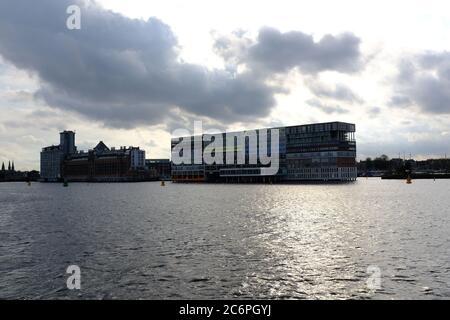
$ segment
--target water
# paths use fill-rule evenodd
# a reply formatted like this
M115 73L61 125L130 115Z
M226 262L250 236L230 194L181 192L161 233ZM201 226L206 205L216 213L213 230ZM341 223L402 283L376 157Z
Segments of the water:
M275 185L167 184L162 188L159 183L110 184L71 184L67 189L58 184L0 183L0 298L41 299L55 298L100 299L176 299L180 298L219 299L275 298L316 299L332 298L383 299L415 298L434 299L450 298L450 180L421 180L407 186L404 181L386 181L364 178L353 184L335 185ZM74 264L81 267L81 291L66 289L67 267ZM380 287L367 287L371 274L367 272L369 266L380 271Z

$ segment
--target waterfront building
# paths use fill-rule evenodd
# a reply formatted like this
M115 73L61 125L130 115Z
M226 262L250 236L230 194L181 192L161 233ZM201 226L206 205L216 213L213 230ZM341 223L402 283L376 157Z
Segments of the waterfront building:
M106 182L135 181L145 180L153 178L145 171L145 151L137 147L120 147L119 149L107 147L101 140L95 148L86 152L82 151L66 156L63 162L62 169L62 174L63 178L69 181L83 181Z
M157 176L159 180L170 180L171 178L171 164L170 159L146 159L145 162L146 168L151 171L154 171Z
M41 154L41 180L50 182L62 180L75 181L132 181L144 179L149 179L148 174L145 170L145 151L137 147L120 147L120 149L108 148L101 140L94 149L87 152L82 151L78 152L75 143L75 131L64 131L60 133L60 144L56 146L51 146L43 148Z
M331 122L273 128L279 131L279 168L275 174L264 174L264 168L268 166L260 163L252 164L247 163L243 164L234 163L212 164L206 164L203 156L197 164L192 161L186 163L172 164L172 180L176 182L193 182L197 181L220 182L277 182L300 181L355 181L357 176L356 158L355 125L341 122ZM191 142L191 151L193 155L196 151L194 141L200 138L201 154L210 143L201 137L181 137L173 138L171 142L172 152L175 146L186 139ZM227 150L226 134L222 133L223 148L214 152L222 152L224 159L229 151L235 154L233 159L237 159L236 154L244 150ZM251 155L249 151L249 141L245 146L245 155L246 161ZM255 130L259 141L261 132L266 132L267 129ZM268 134L268 148L270 151L271 136ZM260 142L258 142L257 151L259 155Z
M60 144L55 146L55 145L44 147L41 152L40 159L40 175L42 180L45 181L52 182L57 181L62 178L61 172L62 166L62 162L66 156L76 153L75 138L75 132L71 131L64 131L60 133Z
M66 130L60 133L60 147L64 155L72 154L76 153L77 149L75 145L75 132L73 131L66 131Z
M140 149L139 147L129 147L130 158L131 168L135 170L145 168L145 151Z
M62 160L64 155L59 145L57 146L52 146L44 147L41 152L40 157L40 174L42 180L50 182L59 180L61 177L61 166Z

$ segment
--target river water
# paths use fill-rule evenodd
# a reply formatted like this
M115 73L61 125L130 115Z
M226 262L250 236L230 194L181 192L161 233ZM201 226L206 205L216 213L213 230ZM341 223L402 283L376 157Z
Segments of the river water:
M251 298L298 299L446 299L450 298L450 180L419 180L408 186L401 180L386 181L363 178L352 184L299 185L176 184L167 182L164 188L159 183L101 184L74 183L65 188L60 184L0 183L0 298L39 299L247 299ZM68 265L78 265L81 271L81 290L69 290L66 285Z

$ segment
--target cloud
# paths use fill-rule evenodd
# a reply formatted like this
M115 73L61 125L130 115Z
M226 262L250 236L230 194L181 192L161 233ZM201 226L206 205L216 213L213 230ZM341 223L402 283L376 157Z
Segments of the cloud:
M254 44L254 40L248 37L245 31L241 30L236 30L228 35L220 35L218 36L214 34L212 35L215 37L213 45L213 50L216 54L224 59L226 65L226 69L232 72L237 72L237 68L240 64L244 64L249 48Z
M33 99L33 93L25 90L6 90L2 92L0 92L0 99L4 99L4 100L9 102L10 103L15 103L19 102L23 103L23 101L32 101Z
M338 114L342 114L349 113L349 111L348 110L343 108L338 105L334 105L324 104L324 103L317 99L310 99L306 101L307 104L313 107L315 107L328 114L336 113Z
M373 107L370 107L368 110L369 115L373 116L374 117L378 116L382 111L380 107L376 107L377 106Z
M410 152L413 158L444 158L446 150L450 150L450 141L447 137L438 135L433 137L428 137L418 141L409 141L401 136L395 136L396 140L382 141L373 140L358 144L358 158L363 159L367 157L374 157L383 154L387 154L390 158L399 156L403 157L403 153L409 156Z
M225 70L210 70L200 65L180 62L178 42L170 27L156 18L151 18L146 21L129 18L103 9L94 2L76 2L81 8L81 30L67 30L66 25L66 8L75 2L67 0L56 1L42 0L34 10L29 9L30 1L17 0L0 2L0 54L19 68L31 71L40 78L40 87L35 96L52 107L76 112L88 118L103 122L107 126L127 128L148 124L158 124L170 117L173 110L179 109L189 114L205 116L227 122L267 116L275 103L274 94L279 91L250 72L233 74Z
M411 99L409 97L402 95L393 95L388 103L388 105L398 107L407 107L411 105L412 103Z
M243 31L234 32L234 39L222 37L216 41L214 48L224 59L227 65L225 69L209 69L201 65L181 62L179 46L176 37L168 25L156 18L146 20L132 19L104 9L94 1L68 0L42 0L30 11L30 2L25 0L5 0L0 3L0 55L18 68L29 71L39 79L39 87L34 97L51 107L77 113L111 127L126 128L164 123L180 111L190 117L207 117L225 124L260 119L268 116L276 103L274 94L288 92L267 81L271 74L285 72L295 67L307 73L331 70L342 72L354 72L360 68L359 38L349 33L335 36L327 35L315 43L312 36L296 31L284 33L272 28L261 28L256 41L246 37ZM81 7L81 30L66 29L67 7L75 3ZM243 63L247 67L242 71L232 67Z
M332 86L327 86L322 83L310 79L307 83L307 85L313 94L320 98L327 98L336 100L352 104L363 104L364 100L356 94L347 86L343 84L339 83Z
M328 34L316 42L312 36L298 31L292 31L283 33L276 29L267 27L260 30L256 43L250 47L246 60L253 68L266 70L268 72L286 72L293 68L299 68L303 73L312 74L324 71L336 71L346 73L352 73L362 69L362 56L360 50L360 39L351 33L344 33L336 36Z
M395 92L390 101L391 105L402 107L418 106L422 112L433 114L450 114L450 52L428 52L421 54L407 57L399 63L398 69L399 71L394 83Z

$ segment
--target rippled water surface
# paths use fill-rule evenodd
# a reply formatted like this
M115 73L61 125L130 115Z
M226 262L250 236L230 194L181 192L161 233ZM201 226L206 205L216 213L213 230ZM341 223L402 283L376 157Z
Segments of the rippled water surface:
M435 299L450 298L450 180L422 180L407 186L403 181L382 181L378 179L360 179L355 184L332 185L275 185L167 184L162 188L159 183L111 184L71 184L67 189L58 184L0 183L0 298L44 299L49 298L113 299L238 298L280 298L321 299L360 298L381 299L416 298ZM66 268L73 263L81 267L81 291L66 289ZM366 284L371 274L366 271L371 267L381 271L381 289L369 289Z

